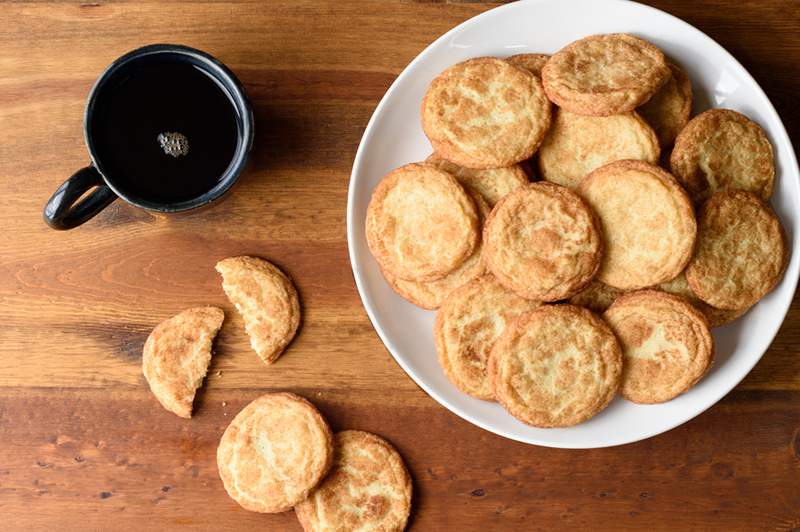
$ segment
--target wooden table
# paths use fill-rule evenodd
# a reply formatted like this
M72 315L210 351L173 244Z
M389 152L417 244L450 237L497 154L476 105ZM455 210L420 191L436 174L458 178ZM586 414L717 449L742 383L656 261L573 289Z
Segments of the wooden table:
M384 435L400 449L415 479L412 530L647 529L787 530L800 528L800 307L795 303L775 342L754 371L721 402L686 425L644 442L609 449L574 451L533 447L505 440L460 420L422 392L391 358L370 325L357 294L349 266L345 232L346 191L352 160L363 130L378 101L400 70L440 33L492 6L479 4L275 1L267 2L95 3L56 2L8 3L0 6L0 225L3 229L0 268L0 530L80 530L243 529L300 530L294 514L262 515L243 510L226 495L216 471L215 450L223 430L238 410L262 392L287 388L314 400L336 429L358 428ZM88 161L80 124L85 98L97 74L121 53L150 42L179 42L209 51L228 64L243 81L256 109L257 133L251 168L233 194L210 210L165 218L117 202L82 228L67 232L50 231L41 220L42 204L61 181ZM797 143L800 111L797 105L800 22L796 0L753 2L668 0L652 2L699 27L738 57L767 91ZM142 342L156 323L186 307L211 303L229 310L208 378L189 422L163 410L151 395L140 371ZM240 319L224 296L213 266L219 258L250 253L273 259L293 275L303 298L304 324L298 338L276 365L266 368L249 348Z

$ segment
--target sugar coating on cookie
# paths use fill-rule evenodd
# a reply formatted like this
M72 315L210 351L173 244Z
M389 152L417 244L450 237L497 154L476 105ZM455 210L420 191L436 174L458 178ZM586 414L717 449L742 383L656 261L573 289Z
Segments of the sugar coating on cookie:
M482 239L472 256L456 269L441 279L426 282L422 281L407 281L396 277L387 272L382 272L387 282L397 293L410 302L422 308L433 310L438 308L450 292L485 273L486 267L482 257ZM490 212L489 206L482 196L473 190L467 189L478 209L481 227Z
M448 379L463 392L484 400L493 400L494 396L486 367L491 348L509 324L522 314L537 307L540 303L522 298L501 285L493 275L487 274L463 286L449 295L437 314L434 329L434 338L439 361Z
M654 164L658 163L660 150L657 136L651 127L634 112L604 117L594 117L578 115L560 108L555 114L553 125L544 140L537 156L539 172L543 179L571 188L576 188L582 179L592 171L611 162L628 159L645 161Z
M703 313L707 320L710 327L715 328L725 325L737 319L747 312L747 309L726 310L713 307L703 301L693 292L689 286L684 273L683 272L672 280L659 284L656 288L665 292L682 297Z
M499 58L484 57L469 60L455 65L440 73L432 82L422 102L422 127L437 154L461 166L472 168L495 168L509 166L529 158L535 152L550 124L551 107L538 77Z
M671 171L688 192L695 202L702 202L718 190L737 189L752 192L767 201L773 193L775 175L775 164L772 146L762 128L742 114L728 109L712 109L694 117L678 135L670 159Z
M686 277L691 290L702 300L712 306L722 309L746 309L757 302L777 285L783 275L788 259L784 232L779 220L770 207L754 193L738 190L727 190L715 193L702 207L698 217L698 236L696 250L686 270Z
M266 364L270 364L278 358L294 337L300 322L301 313L298 295L293 283L282 271L268 261L255 257L241 256L228 258L217 263L216 270L221 274L223 281L223 289L242 317L253 349Z
M655 290L642 290L623 295L602 315L620 341L623 355L623 370L620 392L623 397L637 403L659 403L668 401L685 392L697 383L711 366L714 354L714 345L708 322L703 314L683 298Z
M656 166L640 161L618 161L599 168L587 176L580 184L577 192L585 198L600 218L606 247L602 263L597 279L618 289L629 290L651 286L672 279L682 271L691 257L697 231L693 207L685 192L670 174Z
M570 298L569 302L574 305L587 308L596 313L601 313L607 309L616 299L625 292L621 290L610 286L600 281L593 280L582 290Z
M646 102L636 110L642 117L654 130L663 149L672 146L677 136L689 120L692 107L692 92L691 81L684 71L676 65L669 63L671 75L667 82Z
M396 169L383 178L374 191L367 210L366 233L369 249L383 270L398 278L413 281L431 281L443 278L464 263L474 252L480 240L480 224L476 205L455 177L431 165L412 163Z
M484 229L484 256L487 266L503 285L523 297L540 301L555 301L569 297L581 290L597 273L603 253L603 242L598 221L587 204L576 194L567 188L550 183L537 182L518 189L508 195L495 206L486 222Z
M500 168L474 169L462 167L433 153L424 161L452 175L463 185L478 192L486 201L492 207L509 192L529 182L528 176L519 164Z
M571 43L553 55L541 70L544 88L549 99L559 106L574 113L593 116L607 116L631 111L649 99L669 78L670 72L663 54L657 47L642 39L628 34L605 34L586 37Z
M566 427L585 422L606 407L617 391L622 369L622 358L619 344L609 327L597 316L585 308L564 304L560 305L544 305L523 315L508 327L493 347L489 362L489 375L496 398L513 416L528 424L539 427Z
M220 476L229 495L245 509L263 513L275 513L287 511L307 497L329 470L333 460L333 436L325 420L312 404L298 395L284 392L263 394L239 412L224 432L217 451L217 462Z
M198 307L185 310L157 325L145 342L142 359L143 372L152 392L164 408L183 418L190 418L196 390L201 386L212 357L212 343L224 320L224 311L215 307Z
M354 430L338 432L334 438L334 462L329 474L307 499L295 506L295 512L305 532L337 531L342 532L372 530L376 531L397 532L404 530L411 510L412 486L409 474L399 453L384 439L370 433Z
M538 77L541 77L541 72L545 64L548 60L550 56L548 54L530 53L526 53L524 54L517 54L506 58L505 60L515 66L523 68L527 70Z

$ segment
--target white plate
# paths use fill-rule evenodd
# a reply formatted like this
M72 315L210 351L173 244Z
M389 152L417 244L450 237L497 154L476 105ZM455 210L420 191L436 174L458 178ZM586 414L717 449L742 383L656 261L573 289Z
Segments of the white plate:
M396 295L384 280L367 247L364 231L365 214L372 190L386 173L403 164L424 159L432 151L419 123L420 102L430 81L444 68L468 58L490 55L499 57L528 52L553 53L571 41L590 34L617 32L635 33L655 43L688 72L695 90L695 113L712 107L727 107L744 113L764 127L776 153L777 181L772 202L788 234L791 249L798 249L797 214L800 210L800 183L796 158L782 122L763 91L743 67L717 43L691 25L654 8L622 0L541 0L505 5L482 14L454 28L425 49L398 77L377 107L365 131L354 162L349 190L347 220L349 248L353 272L364 306L379 336L402 368L435 400L462 418L496 434L527 443L561 448L592 448L623 444L654 436L690 420L717 402L744 378L770 345L784 318L796 289L800 256L793 254L786 274L780 285L740 320L715 331L717 354L713 369L692 391L661 405L636 405L617 397L608 408L586 423L564 429L538 429L524 425L503 410L499 405L475 399L458 391L445 377L437 361L432 333L435 313L419 309Z

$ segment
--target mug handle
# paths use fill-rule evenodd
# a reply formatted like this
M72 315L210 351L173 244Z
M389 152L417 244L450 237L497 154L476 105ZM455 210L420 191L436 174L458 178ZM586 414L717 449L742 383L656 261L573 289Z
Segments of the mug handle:
M89 166L78 171L65 181L53 194L45 206L43 215L46 223L53 229L62 230L70 229L78 226L89 220L114 201L118 196L105 184L102 177L94 166ZM97 187L76 204L77 200L93 187Z

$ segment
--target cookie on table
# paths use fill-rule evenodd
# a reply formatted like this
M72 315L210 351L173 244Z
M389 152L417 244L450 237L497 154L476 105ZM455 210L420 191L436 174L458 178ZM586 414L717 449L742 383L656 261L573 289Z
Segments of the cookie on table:
M554 54L545 65L542 71L542 81L548 98L560 107L578 114L593 116L607 116L631 111L651 98L655 92L670 78L670 70L663 54L656 46L640 38L631 35L618 33L588 36L573 42Z
M701 311L708 321L711 328L716 328L728 324L746 313L748 309L729 310L716 308L709 305L704 302L696 296L689 286L684 273L680 273L677 277L670 281L656 285L658 289L668 293L682 297L688 301L696 308Z
M703 302L720 309L746 309L756 303L776 286L783 275L788 259L784 230L778 218L769 206L755 194L740 190L726 190L715 193L702 207L698 217L698 235L696 249L685 273L690 288Z
M404 530L411 510L412 487L411 478L399 453L385 440L371 433L354 430L338 432L334 438L334 462L330 472L320 485L312 491L308 498L295 506L295 512L305 532L372 530L376 531L397 532Z
M474 252L480 240L480 221L475 203L454 176L431 165L412 163L390 172L375 188L367 210L366 235L369 248L382 270L400 279L415 281L432 281L443 278L464 263Z
M690 79L682 69L672 63L668 63L671 73L670 79L646 102L636 110L642 117L655 131L663 150L673 145L678 134L688 122L692 108L692 88Z
M540 303L522 298L501 285L493 275L487 274L472 281L450 294L437 314L434 330L434 338L439 361L448 379L460 390L475 397L486 400L494 400L492 387L487 375L486 366L492 346L509 324L522 314L537 307Z
M382 272L385 278L394 291L410 302L422 308L433 310L438 308L450 292L485 273L486 267L482 257L482 240L472 256L452 272L441 279L427 282L419 281L409 281L397 278L387 272ZM467 189L478 209L481 228L490 211L490 207L480 194L472 190Z
M142 361L143 372L152 392L164 408L183 418L191 418L192 406L196 391L202 384L212 357L212 343L224 320L224 311L215 307L199 307L188 309L162 322L151 332L144 345Z
M652 128L634 112L604 117L594 117L578 115L560 108L555 113L553 125L545 138L537 155L539 174L544 179L571 188L576 188L582 179L592 171L606 164L619 160L642 160L654 164L658 164L660 151L658 139Z
M247 510L264 513L277 513L287 511L305 499L312 489L316 487L328 471L334 459L333 436L325 420L312 404L298 395L284 392L263 394L240 411L224 432L217 451L217 461L220 477L229 496Z
M541 79L541 72L545 64L550 57L548 54L530 53L525 53L523 54L518 54L505 58L505 60L513 65L527 70Z
M514 191L501 200L492 211L484 227L484 258L488 268L503 285L525 298L541 301L555 301L570 297L590 282L598 271L603 253L603 239L597 218L583 199L569 189L552 183L540 182L529 184Z
M698 382L711 366L714 355L714 343L706 317L685 299L656 290L642 290L623 295L602 315L620 341L623 355L623 369L620 392L623 397L637 403L660 403L668 401L688 390Z
M624 293L624 291L610 286L600 281L594 280L587 285L584 289L570 298L569 303L578 306L585 307L596 313L601 313L607 309L616 299Z
M697 226L691 202L683 189L670 174L657 166L640 161L618 161L601 167L590 174L581 182L578 191L599 216L605 239L605 251L597 279L613 287L623 290L630 290L647 287L673 279L683 270L691 257L697 232Z
M605 408L614 396L619 386L622 369L622 355L618 341L606 323L586 308L563 304L559 305L544 305L523 315L510 325L495 344L491 352L488 369L496 398L513 416L530 425L546 428L572 426L586 421Z
M528 176L521 166L517 164L508 167L481 169L474 169L462 167L435 154L431 154L424 162L431 164L442 170L451 174L463 185L478 192L488 203L491 208L503 197L513 190L529 182Z
M545 95L540 80L529 72L498 58L484 57L465 61L452 66L441 73L433 80L422 102L422 127L437 154L461 166L471 168L494 168L510 166L531 157L538 147L550 124L551 106Z
M298 295L293 283L282 271L268 261L256 257L240 256L225 259L217 263L215 268L222 275L224 292L242 316L251 346L265 364L274 363L294 337L299 326L301 313Z
M726 109L712 109L693 118L679 134L670 158L671 171L686 189L695 202L702 202L717 191L725 189L740 189L754 193L766 201L770 198L774 189L775 169L773 149L763 129L741 113Z

